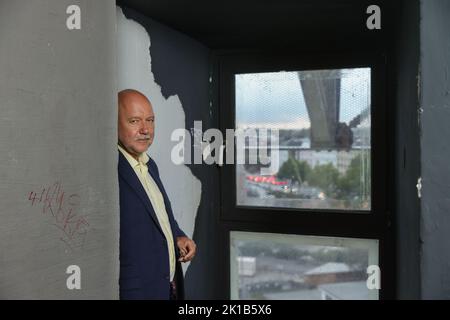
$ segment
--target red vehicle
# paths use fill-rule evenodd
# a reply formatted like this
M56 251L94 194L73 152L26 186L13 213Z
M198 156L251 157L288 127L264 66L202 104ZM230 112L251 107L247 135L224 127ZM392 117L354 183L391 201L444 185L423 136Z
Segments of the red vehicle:
M248 180L257 183L262 183L276 185L288 185L288 182L286 181L281 181L277 180L276 176L272 175L273 176L257 176L250 175L246 176L247 181Z

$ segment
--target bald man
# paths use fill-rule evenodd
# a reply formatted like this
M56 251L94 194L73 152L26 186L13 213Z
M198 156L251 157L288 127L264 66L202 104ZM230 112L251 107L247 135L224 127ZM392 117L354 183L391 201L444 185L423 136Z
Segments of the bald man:
M171 300L183 298L183 278L180 262L188 262L195 256L196 246L193 240L189 239L179 227L173 215L170 202L161 181L156 163L145 153L153 142L155 125L155 117L151 103L143 94L135 90L128 89L120 92L118 96L119 103L118 134L119 164L118 163L120 199L120 277L119 282L121 299L151 299Z

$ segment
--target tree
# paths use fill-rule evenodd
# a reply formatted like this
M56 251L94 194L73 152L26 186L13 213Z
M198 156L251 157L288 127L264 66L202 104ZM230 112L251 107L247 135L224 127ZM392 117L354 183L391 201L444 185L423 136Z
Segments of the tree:
M338 189L339 197L343 199L350 199L358 195L363 196L370 196L370 187L371 179L370 172L371 174L370 158L366 158L359 155L352 160L348 169L344 176L341 177L338 182ZM363 189L367 185L367 190Z
M339 174L338 170L329 162L328 164L315 166L310 175L308 181L311 186L314 186L324 190L327 195L330 196L333 194L336 189L337 183L338 185Z
M303 161L299 161L294 158L290 156L288 160L281 166L277 174L277 178L282 179L291 179L292 181L296 181L301 184L303 181L307 180L308 175L311 171L311 169L307 162Z

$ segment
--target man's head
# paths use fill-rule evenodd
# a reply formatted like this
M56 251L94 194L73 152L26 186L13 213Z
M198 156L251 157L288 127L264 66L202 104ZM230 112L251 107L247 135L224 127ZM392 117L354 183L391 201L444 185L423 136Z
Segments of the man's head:
M138 91L130 89L122 90L118 95L118 103L119 107L118 114L118 136L119 142L134 158L138 159L139 155L145 152L153 142L154 134L154 122L155 118L152 106L150 102L143 94Z

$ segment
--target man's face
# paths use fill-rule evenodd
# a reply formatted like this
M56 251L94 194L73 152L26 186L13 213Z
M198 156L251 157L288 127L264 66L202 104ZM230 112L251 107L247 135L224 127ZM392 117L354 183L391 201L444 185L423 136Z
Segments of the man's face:
M119 108L118 133L119 140L128 152L137 159L139 155L147 151L147 150L153 141L154 135L154 121L155 119L151 103L145 97L135 95L131 98L126 100Z

